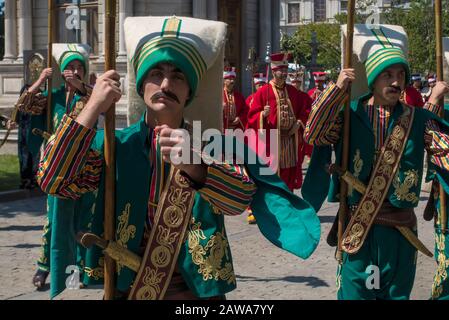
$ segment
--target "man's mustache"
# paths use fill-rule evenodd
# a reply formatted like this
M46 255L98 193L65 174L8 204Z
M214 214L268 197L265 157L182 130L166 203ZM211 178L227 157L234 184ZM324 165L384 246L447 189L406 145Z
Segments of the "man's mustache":
M402 91L401 87L397 86L392 85L394 86L389 86L387 89L387 93L400 93Z
M157 92L151 97L151 101L154 101L159 99L160 98L169 98L177 102L178 103L180 103L178 97L173 93L169 91L164 92L160 91L161 92Z
M82 80L80 76L77 74L73 74L73 77L81 81ZM65 79L64 73L63 75L62 73L62 77Z

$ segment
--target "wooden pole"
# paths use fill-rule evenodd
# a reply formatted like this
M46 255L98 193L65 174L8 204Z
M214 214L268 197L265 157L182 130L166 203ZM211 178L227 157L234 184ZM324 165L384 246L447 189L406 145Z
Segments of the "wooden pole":
M443 43L442 26L442 0L435 0L435 18L436 40L436 59L437 77L438 81L444 81L443 64ZM440 183L439 187L440 209L440 219L442 231L444 233L446 233L447 218L446 205L446 194L443 188ZM441 108L439 116L444 119L444 97L438 102Z
M105 209L104 224L104 236L106 241L115 240L115 104L105 114L104 136L105 140L104 146L105 162L105 201L104 205ZM115 31L116 13L116 0L106 0L105 3L105 68L105 72L109 70L115 69L116 51ZM115 283L115 273L116 265L113 259L105 255L104 272L104 282L105 300L110 300L114 299Z
M52 68L52 55L53 33L53 29L54 7L54 0L48 0L48 38L47 61L47 68ZM47 119L46 117L47 123L47 132L51 134L53 132L52 101L52 79L51 77L47 79L47 93L48 91L47 100ZM31 30L28 32L32 32Z
M342 262L342 238L344 231L345 224L348 214L347 198L348 186L343 180L340 180L340 202L338 218L338 244L336 256L337 260L341 265ZM355 8L355 0L349 0L347 10L347 30L345 48L346 48L343 67L346 69L352 67L353 39ZM350 113L351 91L351 86L349 85L347 90L348 96L348 100L345 105L344 116L343 145L342 162L341 166L344 171L348 171L349 155L350 131Z

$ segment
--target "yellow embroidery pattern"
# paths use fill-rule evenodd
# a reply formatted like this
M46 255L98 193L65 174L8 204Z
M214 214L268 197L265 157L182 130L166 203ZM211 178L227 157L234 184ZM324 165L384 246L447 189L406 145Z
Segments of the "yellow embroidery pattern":
M89 278L94 278L92 279L99 280L100 278L104 278L104 259L105 258L101 257L98 262L98 267L94 268L86 267L84 268L84 272L86 273Z
M135 282L128 299L147 300L154 300L162 298L169 284L168 274L174 269L182 243L184 240L190 220L190 213L192 209L195 191L189 188L188 181L177 171L172 167L170 173L170 183L166 186L162 195L161 201L156 213L154 225L150 238L145 251L143 268L139 270Z
M356 152L353 159L354 169L353 175L355 178L359 178L361 172L364 164L363 159L361 159L360 153L360 149L356 149ZM354 189L352 185L349 185L348 188L348 195L351 196L352 196Z
M399 176L399 169L393 181L393 186L395 190L394 194L398 200L403 201L411 202L415 204L419 203L419 199L415 192L409 192L412 187L416 187L418 184L418 170L412 170L405 171L405 177L403 182L401 183Z
M46 222L43 229L42 242L41 248L41 252L40 256L38 260L38 263L45 265L49 262L48 261L45 248L48 243L47 237L49 230L49 225L48 212L49 208L48 203L47 201L47 213Z
M199 267L198 273L202 274L204 281L213 280L218 281L220 280L225 281L229 284L236 284L236 279L232 264L228 261L223 267L222 264L223 258L229 259L229 244L224 235L224 231L218 232L211 236L205 246L201 245L200 240L206 240L206 237L201 229L201 222L195 223L195 219L193 217L188 234L188 241L189 253L191 254L193 263Z
M130 203L127 203L122 213L118 218L118 224L116 234L117 240L117 244L127 249L127 244L129 240L135 237L136 233L136 225L129 225L129 218L131 206ZM117 273L120 274L123 265L117 262Z
M55 113L53 120L53 126L55 129L59 126L60 120L59 114L57 113Z
M387 193L390 185L394 180L393 175L386 175L387 172L396 172L398 168L401 154L401 150L396 150L390 146L396 145L400 145L402 150L405 146L406 141L411 129L409 125L414 116L414 109L409 108L405 108L403 113L393 131L391 135L387 138L386 145L388 147L383 148L372 174L366 193L364 194L343 235L342 246L343 251L351 254L357 252L362 246L368 231L381 205L381 200ZM402 188L407 187L410 183L410 187L406 191L407 194L411 186L417 182L417 171L410 170L406 176L404 184ZM398 140L393 143L390 140ZM403 193L405 189L399 189ZM411 197L406 194L403 196Z
M431 292L432 299L436 299L440 297L443 292L443 285L445 281L446 281L448 277L449 259L445 254L445 234L435 234L435 238L438 255L437 258L438 263L438 267L435 275L434 280L432 287L432 294Z
M159 272L156 270L146 266L145 271L145 275L142 282L143 282L145 290L141 290L141 295L138 297L142 300L155 300L158 294L159 294L161 290L160 288L160 284L165 274L164 272Z
M76 102L74 107L72 111L70 112L69 116L74 119L78 116L84 107L85 106L85 102L84 100L80 100Z
M341 287L342 279L341 269L342 267L340 264L338 267L336 278L336 287L337 291L339 291Z

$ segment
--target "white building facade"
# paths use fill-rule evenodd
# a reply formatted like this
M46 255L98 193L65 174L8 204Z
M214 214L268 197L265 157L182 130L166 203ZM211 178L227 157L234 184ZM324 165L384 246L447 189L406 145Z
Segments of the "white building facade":
M249 49L254 47L259 56L264 59L267 43L272 43L272 51L278 50L280 38L279 27L280 6L278 0L117 0L117 69L122 76L122 88L127 88L127 61L123 30L123 23L127 16L170 15L185 16L224 21L228 24L228 41L226 49L226 59L231 65L236 67L239 74L238 84L243 94L248 95L251 91L252 73L246 70ZM17 101L20 90L24 84L24 67L23 54L24 50L46 50L48 41L48 0L5 0L5 54L3 60L0 60L0 114L9 115L13 105ZM54 42L79 42L89 44L93 49L90 59L90 72L102 73L104 64L104 19L105 5L104 0L93 1L87 0L55 0L56 4L53 35ZM126 126L127 110L127 99L125 95L117 105L118 126ZM78 25L72 16L79 11L80 20ZM0 140L4 134L0 131Z
M310 23L318 23L335 22L334 16L347 11L348 0L280 0L280 24L282 32L290 35L295 32L299 25ZM375 0L374 5L381 9L390 8L393 3L398 3L398 1L388 0ZM410 2L409 0L400 1L402 6ZM372 0L365 0L365 3L371 4Z

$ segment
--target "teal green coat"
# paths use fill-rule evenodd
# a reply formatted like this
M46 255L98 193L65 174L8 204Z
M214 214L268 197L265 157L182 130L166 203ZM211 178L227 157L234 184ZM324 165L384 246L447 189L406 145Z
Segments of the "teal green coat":
M80 273L82 276L85 257L85 249L75 241L74 235L79 231L89 231L92 214L91 210L94 204L95 200L93 193L87 193L78 200L64 199L49 195L47 201L47 215L52 222L50 233L49 249L50 273L50 296L53 297L66 289L66 279L70 276L66 271L67 266L77 265L81 268ZM75 94L68 109L66 107L66 101L65 86L63 85L58 89L53 89L52 94L52 110L53 128L57 128L64 115L73 111L77 103L83 96ZM47 131L47 117L45 111L42 115L31 116L30 129L28 133L28 138L30 142L30 152L36 154L38 153L41 146L44 141L42 137L32 134L31 129L36 128ZM42 94L47 97L47 91ZM64 248L70 248L68 251Z
M232 258L227 238L223 215L213 213L211 205L196 193L192 215L194 219L188 230L188 238L182 246L178 260L178 267L190 289L197 297L208 297L222 295L236 288L236 281L232 263ZM310 256L317 246L320 238L320 223L315 211L308 203L291 193L285 184L276 175L260 176L259 171L262 165L258 163L245 165L251 177L257 185L257 191L251 204L260 229L264 236L274 244L304 259ZM133 252L138 253L144 230L147 213L151 169L149 159L148 129L143 118L139 122L121 131L116 132L116 226L122 222L116 232L116 240ZM103 256L98 248L87 250L86 275L90 283L103 282ZM92 231L99 235L103 235L104 189L104 177L102 177L98 192ZM136 275L133 271L123 266L118 266L117 289L127 292ZM98 131L91 147L102 153L104 140L103 131ZM254 263L264 264L263 260Z
M401 208L412 208L418 205L423 174L425 123L432 118L438 122L442 131L449 133L449 124L427 110L420 108L415 108L415 114L412 126L400 164L386 197L394 206ZM363 103L373 95L369 94L351 103L350 122L351 120L349 156L349 171L366 185L368 185L374 163L375 153L375 143L373 131L368 116L363 107ZM305 200L309 201L318 212L327 195L330 202L339 202L338 196L340 185L338 177L334 175L330 176L325 169L331 162L332 146L315 146L309 168L303 185L302 194ZM393 112L389 125L388 134L392 131L395 121L402 114L403 106L398 103ZM353 205L359 202L362 195L356 191L349 189L348 204ZM341 164L342 142L341 138L335 146L336 158L336 164Z

